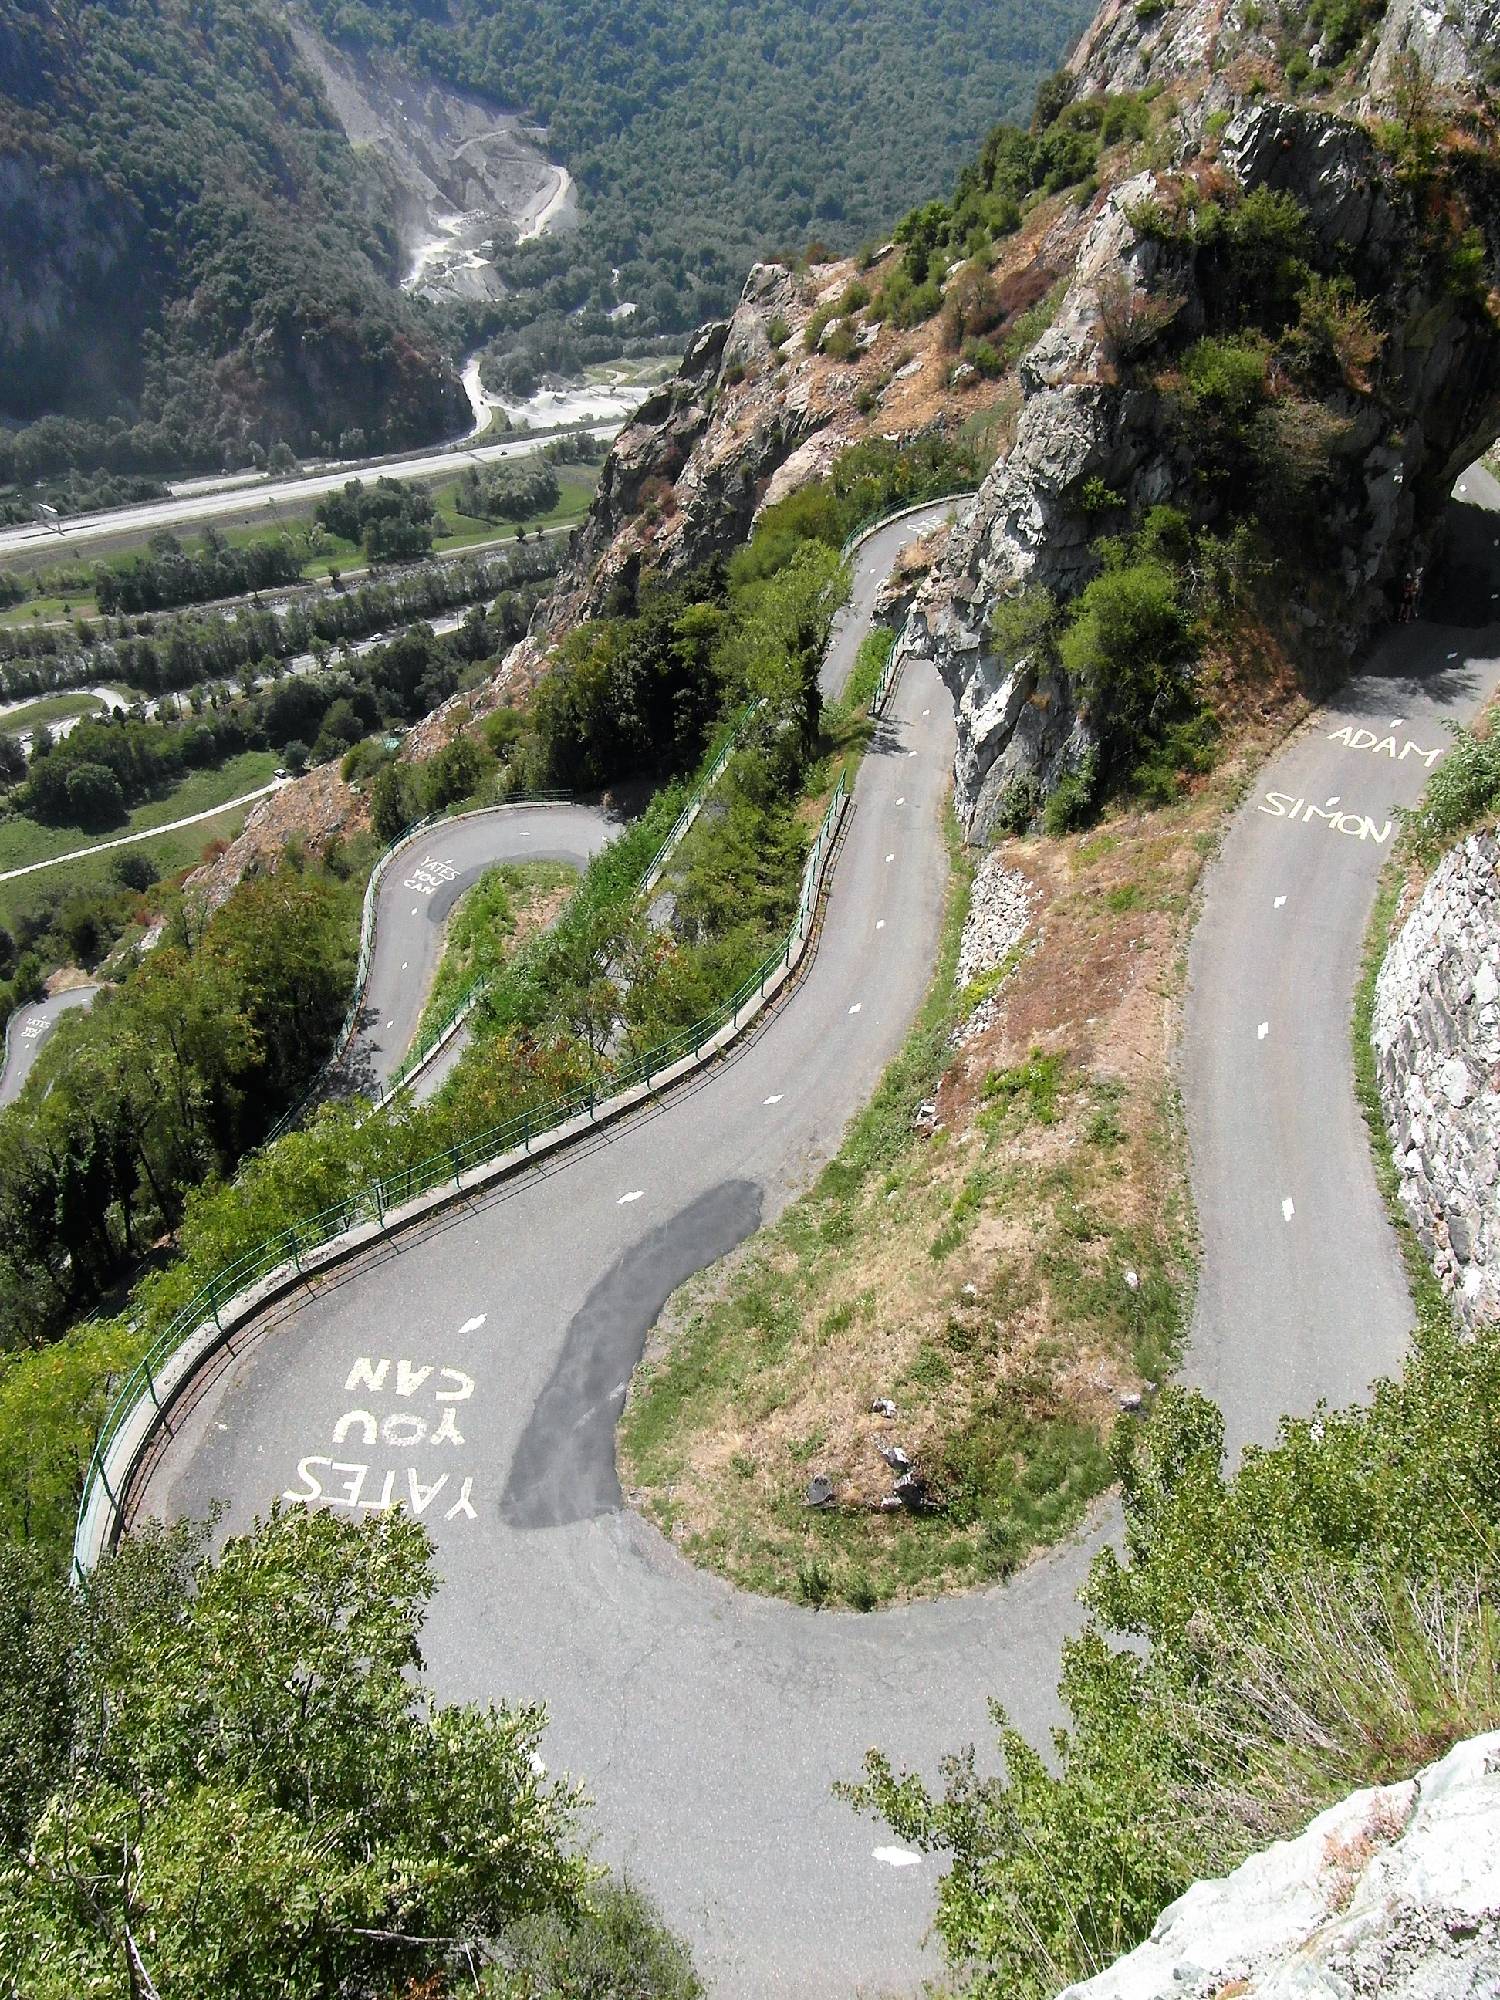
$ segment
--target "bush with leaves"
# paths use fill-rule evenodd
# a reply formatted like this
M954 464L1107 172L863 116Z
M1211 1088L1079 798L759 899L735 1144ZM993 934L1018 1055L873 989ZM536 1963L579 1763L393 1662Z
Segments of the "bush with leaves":
M1086 1594L1094 1622L1065 1648L1061 1691L1072 1720L1051 1768L995 1709L1005 1775L984 1776L972 1751L950 1762L939 1792L874 1755L854 1796L915 1846L950 1856L936 1920L953 1972L973 2000L1040 2000L1129 1950L1195 1876L1220 1874L1359 1786L1404 1779L1459 1739L1500 1725L1500 1328L1462 1344L1445 1323L1426 1321L1402 1377L1378 1385L1371 1406L1284 1422L1275 1448L1250 1450L1234 1479L1223 1475L1223 1420L1201 1394L1170 1388L1146 1426L1123 1433L1119 1454L1126 1522L1124 1553L1097 1557Z
M619 1969L633 1961L660 1965L683 1996L697 1992L689 1964L640 1898L609 1893L593 1907L593 1874L578 1848L580 1793L543 1775L537 1753L545 1719L539 1708L442 1705L424 1682L418 1636L435 1583L428 1535L399 1509L354 1524L324 1512L279 1512L208 1560L192 1527L135 1537L75 1596L12 1546L0 1549L5 1628L0 1829L0 1926L10 1987L37 2000L223 1992L258 2000L294 1993L337 1993L355 2000L419 1988L436 1996L468 1990L499 1951L520 1982L490 1989L511 1996L547 1994L533 1974L569 1959L601 1969L600 1994L635 1992Z

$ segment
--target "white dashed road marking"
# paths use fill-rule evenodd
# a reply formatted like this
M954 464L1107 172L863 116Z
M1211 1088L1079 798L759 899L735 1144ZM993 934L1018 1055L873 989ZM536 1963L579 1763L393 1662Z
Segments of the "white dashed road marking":
M487 1314L479 1314L465 1322L458 1331L460 1335L467 1334L478 1330L484 1326L487 1318Z
M1274 898L1273 907L1279 909L1285 905L1287 899L1283 894Z
M779 1093L767 1097L763 1102L767 1106L773 1106L783 1101L784 1094Z
M906 801L904 796L897 798L896 802L895 802L898 807L904 805Z
M408 969L409 963L408 961L403 961L401 969L404 970Z
M853 1015L861 1012L862 1003L853 1003L848 1010L849 1014Z
M892 1868L904 1868L919 1864L922 1858L920 1854L892 1846L885 1846L872 1850L873 1858Z
M896 858L894 852L888 853L885 858L887 864L893 863Z
M877 920L876 929L879 930L886 927L886 920Z
M1282 1201L1282 1212L1284 1221L1290 1222L1295 1214L1295 1207L1292 1199L1288 1197Z
M634 1202L642 1198L644 1190L634 1190L626 1193L619 1197L617 1205L623 1205Z
M1262 1041L1267 1037L1269 1029L1269 1023L1264 1021L1258 1025L1257 1034L1257 1038Z

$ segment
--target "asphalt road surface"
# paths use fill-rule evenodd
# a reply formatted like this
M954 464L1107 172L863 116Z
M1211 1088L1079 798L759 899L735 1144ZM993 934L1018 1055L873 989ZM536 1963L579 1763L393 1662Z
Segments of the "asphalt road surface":
M207 1392L160 1464L147 1497L152 1512L199 1513L220 1499L235 1530L282 1492L352 1513L401 1499L433 1529L443 1580L423 1640L436 1683L447 1697L542 1699L549 1707L548 1761L585 1779L595 1797L601 1856L630 1870L690 1940L717 1993L839 1997L908 1990L936 1965L923 1944L937 1873L830 1796L872 1743L932 1774L943 1751L989 1736L984 1701L995 1693L1034 1739L1056 1719L1055 1670L1091 1545L1060 1550L1002 1589L882 1614L817 1613L751 1598L691 1569L620 1501L612 1427L645 1333L674 1287L773 1217L827 1158L907 1030L931 971L947 874L940 819L954 743L950 705L931 670L912 669L861 771L818 951L794 992L725 1063L587 1145L433 1224L401 1251L347 1272L275 1333L246 1347ZM1206 1251L1192 1371L1227 1400L1236 1435L1263 1435L1277 1412L1325 1390L1362 1387L1372 1257L1385 1293L1398 1280L1377 1210L1350 1242L1370 1169L1352 1109L1347 1034L1352 969L1386 843L1260 806L1307 783L1383 823L1388 800L1419 781L1415 761L1329 742L1345 716L1403 723L1397 738L1427 748L1441 714L1467 715L1496 676L1494 635L1426 628L1396 636L1399 674L1382 662L1264 772L1210 875L1189 1000L1184 1064ZM1400 1355L1399 1298L1368 1357ZM1281 1063L1269 1084L1250 1064Z
M490 869L505 862L558 861L580 870L619 830L601 810L576 804L500 808L436 824L415 836L389 863L378 893L371 969L360 1023L350 1049L348 1067L361 1087L382 1088L391 1078L412 1043L443 952L447 921L459 899Z
M0 1071L0 1109L16 1100L52 1029L64 1012L91 1005L99 989L96 985L85 985L22 1007L10 1018L5 1035L3 1067Z
M1500 680L1500 623L1461 627L1426 622L1397 627L1380 645L1370 667L1316 717L1257 780L1206 877L1203 912L1192 942L1181 1074L1203 1255L1186 1378L1209 1390L1224 1411L1229 1448L1272 1441L1281 1413L1355 1401L1402 1360L1413 1319L1401 1259L1375 1180L1367 1132L1350 1080L1351 1004L1377 879L1398 832L1394 809L1415 803L1450 742L1448 721L1469 717ZM1462 482L1471 515L1500 505L1500 486L1480 468Z

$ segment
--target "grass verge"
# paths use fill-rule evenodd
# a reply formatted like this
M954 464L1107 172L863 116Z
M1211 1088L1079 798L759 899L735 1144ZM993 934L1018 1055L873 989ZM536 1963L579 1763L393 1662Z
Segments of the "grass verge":
M1197 875L1270 732L1262 726L1186 801L1154 812L1121 813L1090 835L1008 842L996 859L1025 876L1035 903L1028 940L1001 967L956 991L957 954L975 865L953 835L951 890L937 972L918 1023L873 1098L810 1191L732 1260L688 1284L670 1304L632 1389L619 1436L622 1479L634 1500L687 1556L746 1588L807 1603L861 1607L999 1580L1074 1526L1111 1479L1110 1438L1126 1404L1146 1403L1175 1360L1188 1319L1194 1258L1185 1146L1167 1056ZM928 1488L931 1512L889 1506L894 1477L880 1447L904 1450ZM808 1507L809 1480L820 1474L833 1482L834 1505ZM952 1041L984 1001L983 1026Z
M222 805L269 782L278 764L277 754L269 750L249 750L230 758L216 768L192 771L168 791L136 807L120 825L92 835L76 827L53 827L19 815L0 821L0 871L14 869L151 830ZM195 828L184 830L197 836L197 848L207 836Z
M526 939L551 922L578 881L576 870L561 862L537 861L500 865L486 872L457 905L449 920L443 958L435 975L415 1040L440 1023L475 979L500 971Z

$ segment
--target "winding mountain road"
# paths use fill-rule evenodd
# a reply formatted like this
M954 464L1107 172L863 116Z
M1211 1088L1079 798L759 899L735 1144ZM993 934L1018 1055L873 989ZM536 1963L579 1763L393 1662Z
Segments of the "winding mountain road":
M443 951L447 922L458 901L489 869L502 864L541 860L561 862L581 871L618 830L602 810L580 805L546 804L531 806L499 807L440 822L414 835L391 856L378 890L371 963L361 1018L346 1063L359 1084L378 1092L388 1085L414 1039Z
M906 1856L830 1796L872 1743L931 1773L944 1750L988 1736L985 1697L996 1693L1035 1739L1056 1719L1057 1649L1081 1618L1074 1599L1096 1537L1036 1563L1004 1589L872 1615L811 1612L742 1595L687 1565L622 1502L613 1462L613 1427L644 1336L673 1289L779 1212L829 1155L906 1032L931 972L947 876L940 819L954 744L951 706L931 669L909 668L860 774L817 953L794 989L721 1064L580 1146L415 1230L402 1248L345 1268L268 1336L244 1344L204 1392L153 1472L145 1505L168 1516L226 1503L225 1530L241 1529L280 1492L353 1513L403 1500L434 1532L442 1581L423 1639L435 1682L447 1697L543 1699L550 1707L549 1759L588 1781L604 1857L629 1869L689 1937L717 1993L837 1997L908 1990L936 1964L923 1945L937 1865ZM1192 964L1183 1064L1205 1253L1190 1372L1226 1402L1236 1437L1267 1435L1281 1410L1360 1391L1372 1370L1398 1359L1408 1316L1351 1097L1347 1034L1353 966L1387 840L1377 837L1393 800L1416 793L1439 722L1469 714L1500 675L1495 634L1423 627L1397 634L1376 665L1265 770L1210 871ZM1355 746L1353 732L1379 722L1397 751Z
M66 1012L91 1005L99 990L97 985L85 984L19 1008L7 1022L4 1037L4 1059L0 1069L0 1108L10 1105L18 1098L45 1042L59 1018Z

